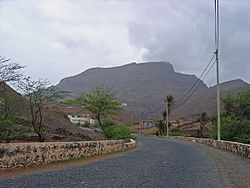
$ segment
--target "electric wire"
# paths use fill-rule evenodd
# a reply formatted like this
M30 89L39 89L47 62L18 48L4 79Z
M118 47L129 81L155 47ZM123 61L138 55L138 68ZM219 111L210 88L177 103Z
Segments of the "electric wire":
M199 82L198 86L194 89L190 95L180 104L173 109L176 109L180 107L186 103L186 101L190 99L191 97L199 87L202 82ZM205 75L201 80L204 81L204 80L215 64L216 62L216 60L215 60L212 65L211 65L209 69Z
M217 55L218 51L219 43L219 9L219 5L218 0L214 0L215 6L215 10L214 8L215 14L215 45L216 51L210 60L206 67L203 71L199 78L194 84L185 94L179 101L180 104L173 108L176 109L180 107L186 103L186 101L190 99L191 97L199 87L206 77L209 73L217 61L216 58L213 63L211 66L210 66L211 63L216 55ZM202 77L208 68L209 66L211 67L209 69L203 78ZM199 85L196 87L197 83ZM187 96L188 96L186 99L184 98ZM182 103L183 98L184 100ZM190 92L192 93L190 94L189 94Z
M181 96L183 97L179 100L180 104L182 100L185 99L185 98L192 90L196 85L197 84L199 83L201 78L210 65L215 56L215 52L214 54L205 68L197 80L190 89L186 92L184 96Z
M219 42L219 5L218 0L214 0L214 7L215 15L214 19L215 23L215 45L216 51L206 67L199 78L191 88L186 93L179 101L180 104L175 107L175 109L178 108L184 104L185 104L186 101L190 99L190 98L193 94L199 87L202 82L198 82L201 80L203 81L206 77L216 62L216 59L213 63L212 66L211 66L206 74L202 80L201 78L209 66L215 56L218 52ZM197 83L199 83L197 87L196 86ZM188 95L191 91L191 94L188 96ZM186 98L187 95L188 97ZM184 98L184 102L183 100Z

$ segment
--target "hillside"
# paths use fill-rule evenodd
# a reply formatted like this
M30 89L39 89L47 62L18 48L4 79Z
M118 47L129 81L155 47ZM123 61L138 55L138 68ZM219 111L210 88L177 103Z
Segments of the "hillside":
M87 131L80 128L78 126L71 123L70 122L67 116L61 109L54 105L47 105L45 106L44 107L44 120L46 124L47 127L48 125L48 132L47 137L50 141L57 140L65 141L86 140L99 140L104 138L100 135L96 133ZM29 120L31 119L29 111L28 103L27 103L26 99L23 98L21 94L18 93L13 89L7 85L6 84L6 88L5 92L8 96L12 98L13 103L10 106L10 111L16 115L17 116L23 116ZM37 141L36 134L32 133L28 134L33 136L27 139L31 139L33 141ZM3 85L1 82L0 86L0 90L3 91ZM3 102L3 100L0 93L0 102Z
M164 62L150 62L146 63L133 63L118 67L108 68L92 68L74 76L62 79L56 87L62 90L71 91L74 95L78 95L84 92L89 92L94 87L100 86L109 87L118 92L122 102L127 103L127 108L135 112L135 115L141 118L150 117L156 117L160 115L163 108L162 99L164 97L171 94L175 96L176 98L188 90L198 79L195 75L190 75L178 73L175 72L173 67L170 63ZM197 90L201 91L207 89L207 86L201 81L201 87Z
M191 97L184 105L176 109L174 109L171 115L171 118L174 119L182 117L189 117L196 116L202 112L205 111L207 112L209 116L213 116L216 115L216 106L217 102L216 100L217 92L217 88L218 87L214 86L200 92L198 92ZM222 83L220 86L220 93L221 97L225 97L230 92L238 92L247 90L250 91L250 84L247 83L239 79L235 80L234 80ZM221 103L221 110L222 114L224 112L223 103L222 101Z

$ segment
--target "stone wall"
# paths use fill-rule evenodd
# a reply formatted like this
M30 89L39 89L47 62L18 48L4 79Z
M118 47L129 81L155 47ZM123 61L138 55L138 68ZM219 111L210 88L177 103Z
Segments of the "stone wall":
M82 157L86 157L108 153L110 152L123 151L131 148L136 147L136 143L133 139L128 143L126 143L122 140L111 140L107 141L93 141L71 142L60 142L38 143L18 143L0 144L0 169L12 168L19 167L24 167L48 163L58 161L77 158Z
M211 139L197 138L191 137L173 136L169 136L169 139L174 139L184 141L189 141L204 144L206 144L213 147L229 151L241 156L246 157L250 159L250 146L249 144L245 144L236 142L225 141L221 140L220 141Z

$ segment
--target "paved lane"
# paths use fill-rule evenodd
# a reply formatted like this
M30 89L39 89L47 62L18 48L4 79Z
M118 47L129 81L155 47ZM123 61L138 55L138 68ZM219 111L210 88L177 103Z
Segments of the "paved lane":
M138 137L138 141L142 144L138 149L120 156L112 158L80 165L59 170L29 174L11 178L0 179L0 187L68 187L152 187L193 187L226 187L230 186L219 169L216 160L204 149L199 147L209 147L207 146L196 146L175 141L162 139ZM248 175L249 173L249 160L233 155L229 157L237 158L235 160L240 160L242 165L246 167Z

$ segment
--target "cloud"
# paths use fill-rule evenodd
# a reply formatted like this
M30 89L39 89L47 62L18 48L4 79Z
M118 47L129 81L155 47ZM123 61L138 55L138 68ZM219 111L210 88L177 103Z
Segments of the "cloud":
M137 19L129 25L130 37L130 42L137 47L146 48L147 50L142 57L144 61L155 61L164 60L173 64L176 71L193 74L199 76L207 64L213 54L215 48L214 41L214 6L212 1L204 1L200 2L194 1L165 1L153 2L149 1L141 6L136 6L135 11L137 14ZM249 38L250 23L248 19L250 15L249 10L250 6L250 2L244 1L234 2L236 1L223 1L221 4L221 28L220 60L221 80L224 81L240 77L249 82L250 77L246 70L250 70L249 63L248 64L250 47ZM211 72L205 80L209 85L215 84L215 73Z
M12 59L21 64L27 66L26 73L36 79L41 78L48 78L54 85L64 77L74 75L92 67L103 67L116 66L131 62L156 61L167 61L173 64L176 71L186 73L199 75L206 65L214 50L214 12L213 1L146 1L101 1L61 0L14 0L10 1L0 1L0 54ZM250 32L249 14L250 2L246 1L228 1L221 1L221 49L220 58L221 80L223 81L240 77L246 81L250 82L249 74L245 70L249 70ZM205 81L210 85L215 84L215 73L211 72Z
M0 29L0 50L2 54L22 64L27 66L26 71L31 76L36 79L40 77L49 79L55 84L65 77L79 73L89 68L100 66L104 67L111 66L115 66L134 61L141 61L140 54L141 50L134 47L128 42L129 34L126 24L129 20L133 18L133 14L129 11L123 9L124 6L129 7L131 2L120 2L66 1L57 0L49 1L42 1L38 0L34 1L29 0L19 1L14 1L0 2L0 23L2 27Z

